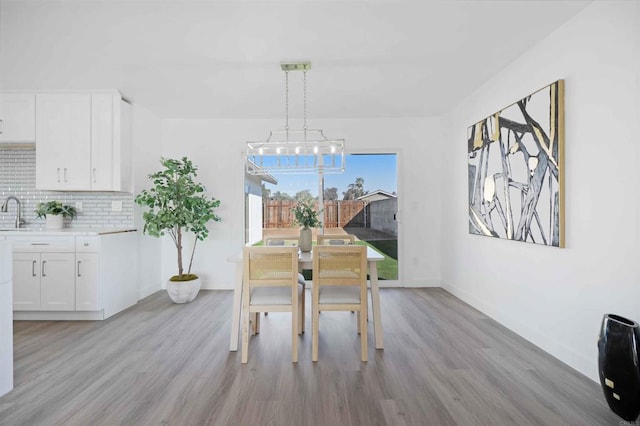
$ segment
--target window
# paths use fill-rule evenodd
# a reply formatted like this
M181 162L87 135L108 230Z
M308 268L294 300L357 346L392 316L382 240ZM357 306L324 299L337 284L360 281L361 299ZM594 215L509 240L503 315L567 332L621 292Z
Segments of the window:
M378 265L379 279L398 280L398 225L396 221L396 213L398 208L397 189L397 154L352 154L346 156L346 169L344 173L327 175L321 180L317 174L288 174L273 176L257 176L245 175L245 214L246 242L253 244L258 243L268 235L298 234L298 228L293 225L293 217L289 211L300 198L311 198L318 202L318 193L323 192L324 234L344 232L355 235L357 244L364 244L372 246L385 255L385 261Z

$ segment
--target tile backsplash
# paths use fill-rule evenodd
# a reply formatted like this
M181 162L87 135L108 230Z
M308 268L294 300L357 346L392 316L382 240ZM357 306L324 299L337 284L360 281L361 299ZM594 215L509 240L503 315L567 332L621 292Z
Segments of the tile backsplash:
M10 148L0 150L0 205L9 196L14 196L20 200L23 219L27 222L23 227L32 228L40 228L45 226L45 219L37 219L34 212L37 203L55 200L74 206L78 202L82 202L82 210L73 220L65 219L65 228L91 228L95 229L112 228L132 228L134 224L133 211L133 195L126 193L102 192L69 192L43 191L35 189L36 175L35 149ZM10 200L7 213L0 212L0 228L11 228L15 227L16 203ZM112 212L112 204L114 202L122 202L122 211Z

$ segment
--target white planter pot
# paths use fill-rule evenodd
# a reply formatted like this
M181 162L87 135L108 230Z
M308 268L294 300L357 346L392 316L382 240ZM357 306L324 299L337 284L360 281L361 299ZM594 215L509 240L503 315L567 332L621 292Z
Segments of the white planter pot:
M188 303L194 300L198 293L201 287L201 278L194 279L196 280L177 282L169 280L168 279L166 287L167 293L172 301L175 303Z
M307 227L300 230L300 250L303 252L310 252L312 249L312 230Z
M47 215L46 218L46 229L52 230L53 229L62 229L63 227L63 216L61 215Z

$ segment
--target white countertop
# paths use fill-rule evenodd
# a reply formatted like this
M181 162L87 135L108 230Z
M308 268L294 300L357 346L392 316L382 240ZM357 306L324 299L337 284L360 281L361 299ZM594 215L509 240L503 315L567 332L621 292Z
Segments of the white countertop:
M128 232L135 232L137 229L121 228L66 228L55 230L48 230L44 228L21 228L19 229L0 229L0 237L5 236L9 237L10 236L92 236Z

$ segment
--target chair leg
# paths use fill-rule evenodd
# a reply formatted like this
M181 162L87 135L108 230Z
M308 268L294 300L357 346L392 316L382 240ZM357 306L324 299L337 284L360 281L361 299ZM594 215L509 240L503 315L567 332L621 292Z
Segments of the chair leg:
M299 325L298 310L292 308L292 348L292 362L297 363L298 361L298 323Z
M302 295L299 302L299 310L298 317L299 321L298 328L298 334L303 334L305 330L305 301L306 297L305 292L305 288L303 287L302 291Z
M360 332L361 342L361 358L364 363L368 360L367 347L367 317L366 306L365 308L365 312L358 312L358 316Z
M248 296L245 297L243 293L243 299L242 306L243 304L242 313L242 338L241 359L241 363L248 363L248 352L250 319L249 306Z
M312 318L312 361L318 361L318 350L319 336L318 338L319 330L319 307L315 301L311 303L313 307Z
M260 317L258 312L255 312L250 314L250 335L252 336L259 333L259 323Z

